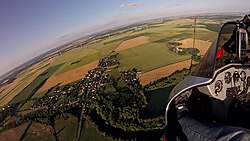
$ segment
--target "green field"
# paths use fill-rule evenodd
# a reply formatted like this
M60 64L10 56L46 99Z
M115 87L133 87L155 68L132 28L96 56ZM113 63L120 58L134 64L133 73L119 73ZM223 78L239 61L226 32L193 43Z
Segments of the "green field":
M56 117L55 122L55 126L54 126L56 130L58 139L61 141L74 141L76 136L77 127L78 123L77 118L71 115L67 114L65 115L65 119L62 117Z
M98 59L100 55L99 54L98 50L86 48L77 48L70 51L64 53L54 61L55 62L50 65L55 65L63 63L65 64L57 70L53 75L56 75L73 69L89 63ZM75 62L79 62L74 64L71 64Z
M119 68L122 71L124 71L135 67L138 68L144 72L150 71L164 66L172 64L189 59L190 59L191 55L179 55L169 50L172 46L168 43L174 41L178 41L189 38L193 38L193 29L192 27L193 21L187 20L187 22L180 22L182 23L174 22L168 22L163 24L159 24L153 28L147 29L131 34L130 37L126 37L129 39L133 37L144 36L148 36L150 42L139 46L120 51L119 54L119 59L121 64ZM202 24L202 28L198 28L196 31L196 39L207 41L214 41L217 33L213 31L209 30ZM211 29L215 29L217 27L208 27Z
M20 111L27 110L33 105L35 101L31 100L28 100L20 109Z
M111 38L100 42L89 45L83 46L85 47L73 49L69 51L64 53L59 57L51 64L52 66L58 64L64 63L64 65L57 70L53 75L57 75L61 73L66 72L90 63L108 55L109 54L129 35L132 33L130 32L128 32L128 33L114 37ZM106 42L110 42L111 43L106 43ZM116 39L118 38L119 40Z
M32 97L32 96L46 81L59 67L60 69L61 64L51 67L45 71L36 78L25 88L16 96L10 101L10 104L12 104L20 102L29 98Z
M144 72L146 72L154 69L185 60L190 59L190 55L179 56L168 50L172 46L168 44L171 41L177 41L193 37L193 29L192 27L193 23L193 19L185 19L182 21L172 21L161 24L153 25L150 26L149 29L143 29L139 31L129 32L123 34L113 36L110 38L78 48L73 49L69 51L62 53L62 55L56 58L49 66L53 66L59 64L64 63L53 75L57 75L82 66L97 60L102 57L106 56L120 44L124 41L138 37L143 36L149 37L149 43L125 50L121 51L119 56L121 63L120 70L126 70L135 67L140 68ZM206 41L213 41L217 33L215 32L218 28L218 25L214 25L210 24L205 25L201 24L206 21L208 21L204 19L202 19L196 24L199 25L196 31L196 38Z
M191 55L179 55L169 50L171 48L162 43L148 43L150 44L143 45L125 50L121 51L119 55L120 57L120 61L121 65L119 68L122 72L135 67L138 68L144 72L145 72L161 67L171 64L190 59Z
M32 99L36 98L40 98L44 96L45 96L46 92L47 91L43 92L39 92L41 93L37 92L30 98Z

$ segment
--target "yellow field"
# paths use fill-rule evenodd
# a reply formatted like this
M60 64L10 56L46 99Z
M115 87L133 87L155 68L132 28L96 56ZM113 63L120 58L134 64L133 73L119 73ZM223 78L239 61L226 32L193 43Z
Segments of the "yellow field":
M145 73L141 74L138 75L139 78L142 85L145 85L151 82L161 78L164 77L171 75L171 74L177 70L181 70L185 68L189 68L190 66L190 62L192 61L188 60L185 60L187 61L184 61L177 63L162 67Z
M4 86L0 88L0 91L4 90L0 95L0 108L8 103L18 94L27 86L40 74L48 68L48 66L44 66L48 63L39 63L32 66L26 70L20 73L20 75L18 75L16 80L15 80L10 84Z
M145 36L142 36L128 40L122 42L115 50L117 52L121 51L122 50L128 49L134 47L144 44L148 43L149 41L149 37Z
M65 84L72 82L73 82L80 79L84 77L88 71L96 67L97 66L99 61L98 60L93 62L78 68L62 73L55 76L50 77L46 82L38 91L38 93L43 92L54 86L56 86L58 84L62 85Z
M197 39L195 41L195 48L199 49L200 53L197 55L204 55L208 49L211 45L212 43L208 41L205 41ZM193 39L191 38L187 38L189 39L185 39L178 42L182 43L183 44L177 47L184 48L192 48L193 46Z

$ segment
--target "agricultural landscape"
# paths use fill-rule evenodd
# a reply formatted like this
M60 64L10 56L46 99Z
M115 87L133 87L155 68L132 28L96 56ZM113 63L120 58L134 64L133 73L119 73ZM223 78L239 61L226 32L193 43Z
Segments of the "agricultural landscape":
M168 96L172 88L189 74L193 66L198 63L215 39L222 24L229 20L241 19L241 15L204 15L202 16L197 16L195 39L195 43L193 48L194 26L194 22L193 17L186 17L166 18L151 20L108 31L101 34L94 35L73 42L55 51L51 52L45 57L10 78L7 79L0 84L0 139L4 141L25 140L81 141L146 140L162 140L165 121L164 114L167 102Z

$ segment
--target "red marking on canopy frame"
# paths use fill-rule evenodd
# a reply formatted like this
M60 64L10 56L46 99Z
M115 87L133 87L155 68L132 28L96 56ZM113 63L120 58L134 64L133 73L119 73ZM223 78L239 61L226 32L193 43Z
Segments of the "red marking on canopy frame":
M226 52L224 48L221 48L218 52L216 58L219 59L222 57L225 52Z

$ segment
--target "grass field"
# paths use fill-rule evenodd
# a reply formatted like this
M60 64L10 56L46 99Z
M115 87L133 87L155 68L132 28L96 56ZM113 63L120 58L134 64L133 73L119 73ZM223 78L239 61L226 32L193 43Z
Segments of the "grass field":
M122 42L115 50L117 52L122 51L120 50L124 50L135 47L136 46L137 46L148 43L149 42L148 38L150 37L145 36L141 36L139 37L138 37L128 40Z
M32 96L46 81L61 65L59 65L51 67L45 71L41 74L25 88L15 97L12 99L10 103L12 104L20 102L29 98L32 97Z
M47 91L41 92L39 92L39 89L31 98L31 99L36 98L40 98L44 96L45 96L46 92ZM53 91L52 90L52 92L53 92Z
M56 71L53 75L53 76L72 70L80 67L90 63L101 58L102 57L106 56L114 50L127 36L131 34L131 32L129 32L122 35L118 35L109 39L105 40L101 42L96 43L89 45L87 45L81 48L76 48L64 53L60 56L55 59L51 65L51 66L59 64L64 63L64 65ZM108 42L110 43L105 43ZM73 63L76 62L78 63Z
M38 123L32 123L28 130L27 131L23 139L23 141L55 141L55 137L53 135L53 128L50 126Z
M28 100L20 109L20 111L27 110L33 105L35 101L31 100Z
M60 64L60 63L64 63L64 65L57 70L53 75L54 76L68 71L79 67L89 63L96 60L100 57L99 51L94 49L84 48L77 48L62 54L62 56L58 57L56 61L55 59L55 64L51 64L53 65ZM79 62L74 64L71 64L75 62Z
M121 66L118 68L122 71L124 71L134 67L136 67L145 72L158 68L175 63L189 59L190 59L191 55L178 55L175 53L169 50L171 48L166 46L166 44L162 43L151 43L140 46L121 51L119 55L120 59Z
M61 141L74 141L76 136L77 126L78 125L77 118L71 115L66 114L65 117L67 117L67 119L65 119L62 117L56 117L55 122L55 126L54 126L56 130L58 139Z

